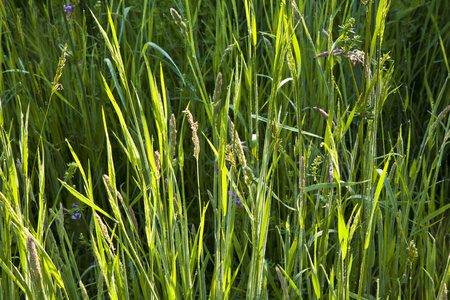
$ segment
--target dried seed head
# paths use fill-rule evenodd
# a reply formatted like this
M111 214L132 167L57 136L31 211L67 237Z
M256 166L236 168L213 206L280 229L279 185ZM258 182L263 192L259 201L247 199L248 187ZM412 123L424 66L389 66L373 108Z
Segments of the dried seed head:
M113 193L113 189L111 185L109 176L105 174L104 173L103 177L105 181L105 182L107 185L108 189L110 189L110 192Z
M343 49L336 49L338 50L333 50L333 55L337 56L342 55L346 54L345 53L345 50Z
M320 53L315 56L316 58L326 56L330 55L329 54L329 52L327 51Z
M157 151L154 152L154 156L156 167L156 177L159 181L160 177L160 173L161 165L160 160L161 156L160 158L160 153Z
M332 52L334 56L346 56L346 53L344 49L336 49L338 50L333 50ZM320 53L316 55L316 58L320 57L329 56L329 52L327 51Z
M327 113L323 110L315 106L313 108L320 112L320 114L324 116L326 118L330 117L329 116L328 113Z
M305 164L306 160L305 157L302 156L300 162L299 182L299 186L302 191L304 191L305 185L306 172L305 168L306 162Z
M170 137L171 153L172 157L174 157L176 153L176 148L177 138L176 133L177 135L176 124L176 119L174 114L172 114L170 120L169 131Z
M39 290L40 282L41 282L42 274L39 260L35 244L33 239L30 234L28 234L27 239L27 248L29 255L30 266L31 276L33 280L36 290Z
M355 64L358 63L363 64L364 62L365 53L362 51L357 50L350 53L349 54L350 61L351 61L353 65L357 65Z
M319 113L323 116L328 119L329 115L329 114L320 108L319 108L315 106L313 108L318 111L319 111ZM336 125L334 121L332 121L333 128L336 128Z
M106 183L108 187L109 188L113 189L112 188L110 183L110 179L108 175L106 174L104 174L103 177L104 178Z
M198 127L198 123L193 121L193 117L191 113L188 109L187 109L183 111L187 116L189 124L190 123L192 131L192 139L194 143L194 156L197 160L199 159L199 155L200 149L199 141L197 133Z

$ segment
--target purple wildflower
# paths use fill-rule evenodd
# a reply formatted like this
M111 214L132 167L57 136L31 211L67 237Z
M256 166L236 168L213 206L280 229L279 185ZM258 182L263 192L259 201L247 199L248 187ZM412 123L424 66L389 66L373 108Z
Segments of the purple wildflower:
M217 169L216 167L215 172L219 173L220 169L218 167ZM226 175L227 180L228 179L228 175Z
M67 13L71 13L73 11L74 7L75 6L71 4L73 3L69 3L69 5L65 6L67 5L63 5L63 7L66 12Z
M78 202L74 202L72 205L72 211L75 211L75 213L70 217L74 220L80 220L81 218L81 213L79 211Z
M236 202L235 202L237 207L242 207L243 205L243 204L240 198L233 192L232 194L231 192L231 196L232 198L236 197ZM228 191L229 196L230 195L230 191Z
M81 213L78 212L73 215L70 217L74 220L80 220L81 218Z
M71 18L73 15L74 10L75 6L76 5L72 5L72 3L69 3L69 5L63 5L63 7L65 11L69 18Z

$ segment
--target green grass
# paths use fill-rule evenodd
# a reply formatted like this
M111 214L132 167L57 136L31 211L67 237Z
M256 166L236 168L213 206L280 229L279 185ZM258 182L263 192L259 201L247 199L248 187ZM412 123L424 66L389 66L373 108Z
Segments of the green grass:
M312 299L447 299L447 286L450 280L449 211L450 69L447 54L450 44L450 9L444 0L304 1L261 0L79 1L71 14L64 11L64 1L5 1L0 5L1 23L0 123L1 131L0 195L0 299Z

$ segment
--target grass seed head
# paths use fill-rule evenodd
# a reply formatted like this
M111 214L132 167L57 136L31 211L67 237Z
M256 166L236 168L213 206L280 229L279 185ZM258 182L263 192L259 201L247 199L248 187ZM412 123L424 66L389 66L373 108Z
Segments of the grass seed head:
M107 227L106 226L103 222L100 216L94 211L95 218L97 219L97 223L98 222L102 232L102 234L110 246L113 251L115 250L114 246L111 241L108 231Z
M155 151L154 153L154 157L156 166L156 176L158 180L159 180L161 176L160 174L161 166L160 157L161 159L159 151Z
M119 191L115 191L115 189L111 186L110 179L108 175L104 174L103 177L108 188L112 195L114 195L115 194L117 198L121 201L123 201L123 199Z
M186 39L188 35L187 32L187 27L185 23L183 22L182 18L178 12L173 8L170 8L170 12L177 25L180 29L185 37Z
M88 294L87 293L86 289L82 281L80 279L79 284L82 294L84 300L88 300L89 298Z
M243 148L241 141L237 132L234 128L234 123L232 122L230 117L228 117L230 134L234 142L235 150L240 163L241 163L242 167L246 167L248 165L247 164Z
M42 274L39 260L35 244L33 239L30 234L28 234L27 239L27 249L29 254L30 266L31 276L33 280L36 289L39 290L40 282L41 282Z
M436 127L446 115L449 111L450 113L450 105L449 105L441 112L433 123L431 127L430 128L427 140L431 138L434 131Z
M213 98L213 103L212 103L214 115L216 116L219 114L221 107L221 103L220 99L222 83L222 74L220 71L217 76L216 81Z
M197 133L198 127L198 123L196 122L194 122L191 112L187 109L183 111L186 115L188 119L189 124L191 125L192 133L192 139L194 143L194 157L195 157L197 161L199 158L200 146L198 137Z
M254 181L254 177L253 170L247 165L243 167L244 179L246 184L250 187L253 181Z
M306 171L305 169L306 161L305 157L302 156L301 158L300 165L300 171L299 182L299 186L302 188L300 189L304 189L305 185Z
M364 64L364 60L365 54L363 51L357 50L350 53L349 54L350 61L351 61L354 66L358 63L360 64Z
M414 240L411 240L408 247L408 259L411 265L412 265L415 260L418 256L418 251L415 244Z
M322 109L317 107L317 106L312 107L320 113L320 114L326 118L330 117L329 116L329 114ZM335 122L333 120L332 122L333 128L337 127L336 126Z
M60 206L58 214L56 216L56 222L58 234L61 236L63 236L65 231L64 226L64 209L62 203L60 203Z
M130 205L128 209L128 210L131 220L133 224L136 229L136 234L138 231L138 224L135 213L134 212L134 211Z
M52 90L51 95L53 95L58 89L62 89L62 85L59 84L59 80L62 75L62 71L65 65L67 53L68 46L69 45L65 44L63 51L59 59L58 64L58 65L55 76L52 83Z
M170 119L169 132L170 136L170 140L171 152L172 158L175 157L176 152L177 138L176 133L177 135L176 124L176 119L174 114L172 114Z

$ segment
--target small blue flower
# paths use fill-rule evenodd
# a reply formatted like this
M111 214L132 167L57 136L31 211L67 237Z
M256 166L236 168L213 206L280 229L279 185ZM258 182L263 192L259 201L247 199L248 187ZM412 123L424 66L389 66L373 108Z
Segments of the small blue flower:
M78 212L73 215L70 217L74 220L80 220L81 218L81 213Z
M72 3L68 3L70 4L66 6L67 5L63 5L63 7L66 13L68 14L72 14L74 9L75 5L72 5Z
M78 202L74 202L72 205L73 210L74 209L77 209L78 207Z
M231 195L232 198L236 197L236 202L235 202L237 207L242 207L243 205L243 204L240 198L238 198L240 197L235 194L237 193L232 192ZM229 196L230 195L230 191L228 191Z

